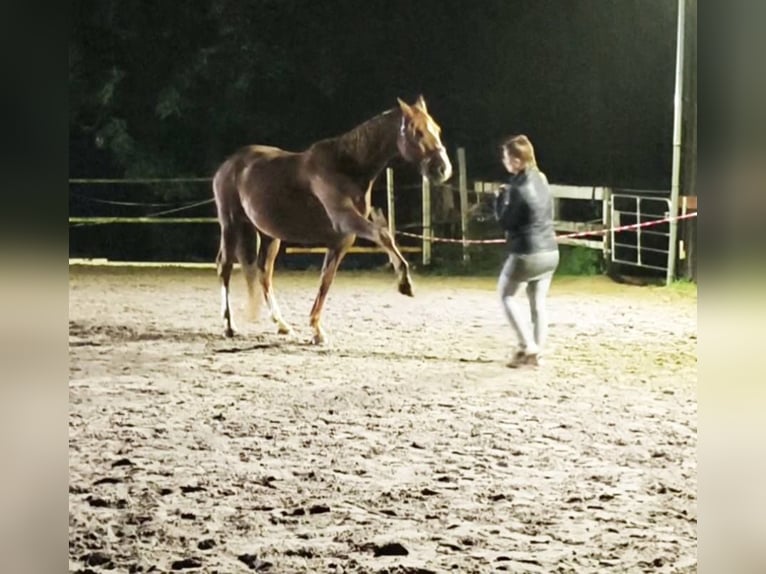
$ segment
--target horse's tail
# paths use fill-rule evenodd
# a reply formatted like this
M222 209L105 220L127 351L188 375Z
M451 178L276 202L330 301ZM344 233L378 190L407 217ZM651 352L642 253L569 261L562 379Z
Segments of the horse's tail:
M234 196L226 190L231 184L230 180L232 176L229 161L221 165L214 175L212 182L213 196L217 212L217 217L220 227L220 244L216 259L217 269L219 276L229 267L233 264L235 255L236 243L234 224L231 218Z
M235 157L230 157L223 163L219 167L213 177L212 183L213 195L218 210L219 222L224 223L223 217L226 215L232 216L235 212L235 207L241 206L239 195L237 192L239 171L236 159Z

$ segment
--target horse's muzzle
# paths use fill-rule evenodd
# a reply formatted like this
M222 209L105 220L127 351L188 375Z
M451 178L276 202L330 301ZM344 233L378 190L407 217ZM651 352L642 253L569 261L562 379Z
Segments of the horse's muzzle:
M423 165L422 171L424 175L434 182L440 184L448 180L452 174L452 167L448 156L444 148L439 148L427 158Z

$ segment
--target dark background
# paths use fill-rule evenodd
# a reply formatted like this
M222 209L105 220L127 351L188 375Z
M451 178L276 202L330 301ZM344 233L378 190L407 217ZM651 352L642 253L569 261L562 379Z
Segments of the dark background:
M677 3L668 0L404 1L217 0L193 5L151 1L83 0L72 3L72 31L69 47L69 178L209 177L226 155L245 143L265 143L291 149L303 149L317 139L341 133L395 104L397 96L411 102L421 92L443 130L443 139L455 164L457 146L466 147L469 180L504 178L496 147L510 133L526 133L536 145L539 164L553 183L655 190L670 190ZM78 226L70 228L70 256L153 258L170 244L201 259L215 256L217 229L202 226L138 225ZM211 197L209 183L149 185L70 185L70 215L143 215L165 209L165 204ZM419 192L404 202L401 221L418 219ZM415 170L395 162L398 182L417 181ZM94 202L92 198L129 203L155 202L153 207L110 205ZM215 213L209 204L178 215L207 216ZM374 203L385 207L385 196L378 186Z

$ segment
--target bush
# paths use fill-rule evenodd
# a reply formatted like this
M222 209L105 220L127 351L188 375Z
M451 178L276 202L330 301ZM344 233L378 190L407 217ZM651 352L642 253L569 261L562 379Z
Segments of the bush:
M555 275L570 275L587 276L599 274L603 272L603 257L601 252L597 250L580 246L560 245L560 262Z
M428 268L421 271L438 275L459 275L492 276L498 274L507 256L507 249L504 244L480 245L470 245L468 251L470 259L466 265L462 263L462 246L458 244L447 245L443 244L433 246L432 253L432 263ZM574 276L589 276L601 274L605 270L601 251L584 247L576 246L560 245L560 262L555 275Z

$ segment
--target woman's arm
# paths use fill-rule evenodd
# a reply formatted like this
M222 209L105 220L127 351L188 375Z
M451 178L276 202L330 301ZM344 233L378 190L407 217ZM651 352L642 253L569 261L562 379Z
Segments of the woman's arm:
M494 203L494 211L497 221L502 222L507 207L509 187L507 184L499 186L500 187L495 194Z
M518 189L512 186L504 186L501 192L496 196L495 203L495 215L503 230L508 232L512 232L518 229L522 215L522 211L521 200Z

